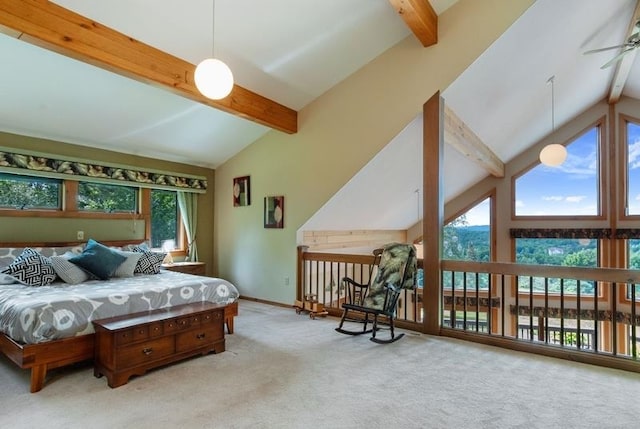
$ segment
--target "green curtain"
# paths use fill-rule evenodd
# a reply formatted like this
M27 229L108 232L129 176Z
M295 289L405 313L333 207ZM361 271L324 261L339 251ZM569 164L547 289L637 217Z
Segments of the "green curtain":
M197 194L189 192L177 191L177 199L184 227L186 231L188 243L188 254L186 260L189 261L198 261L198 257L196 241L197 219Z

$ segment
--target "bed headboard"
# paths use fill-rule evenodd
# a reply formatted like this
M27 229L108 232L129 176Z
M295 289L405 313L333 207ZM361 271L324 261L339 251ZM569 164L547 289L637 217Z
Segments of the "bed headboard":
M73 251L76 253L81 253L87 241L73 241L71 242L0 242L0 269L11 264L17 256L19 256L23 249L29 247L35 249L43 255L48 257L56 255L61 255L68 251ZM121 248L131 244L140 244L140 240L117 240L115 241L99 241L104 245L112 247L117 247Z

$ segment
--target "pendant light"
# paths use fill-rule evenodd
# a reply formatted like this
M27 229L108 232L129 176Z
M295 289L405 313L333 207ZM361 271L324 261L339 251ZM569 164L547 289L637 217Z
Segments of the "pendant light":
M547 166L554 167L560 166L565 160L567 156L567 151L565 146L560 144L555 143L546 145L540 152L539 157L541 163ZM554 114L554 82L555 76L553 76L548 79L547 83L551 83L551 105L552 127L552 138L555 131Z
M210 99L218 100L224 98L230 94L234 84L233 75L229 67L225 63L220 60L215 58L214 54L215 12L215 0L212 3L213 10L212 17L212 57L204 60L199 63L195 70L194 77L195 85L202 95Z

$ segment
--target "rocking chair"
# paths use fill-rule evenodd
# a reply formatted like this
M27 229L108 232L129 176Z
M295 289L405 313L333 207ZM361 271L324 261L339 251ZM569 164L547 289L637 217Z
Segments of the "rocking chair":
M380 249L374 250L374 261L371 265L368 284L361 284L348 277L343 278L347 291L346 302L342 304L343 312L339 325L335 330L341 333L349 335L359 335L372 333L370 340L377 343L390 343L402 338L405 334L395 335L394 328L394 322L398 300L403 289L415 289L414 278L417 268L416 252L414 246L410 244L391 243ZM390 332L390 338L386 339L376 337L377 330L383 329L378 325L387 325ZM350 330L343 328L345 322L361 324L362 328L358 330ZM373 277L373 271L377 265L377 274ZM371 322L371 330L367 328Z

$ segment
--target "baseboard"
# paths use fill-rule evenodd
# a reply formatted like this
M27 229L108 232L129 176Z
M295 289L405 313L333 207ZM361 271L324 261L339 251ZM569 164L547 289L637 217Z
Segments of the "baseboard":
M290 304L285 304L273 301L266 300L258 298L251 297L245 296L240 296L239 299L243 299L249 301L257 302L270 305L287 308L291 308L293 306Z

